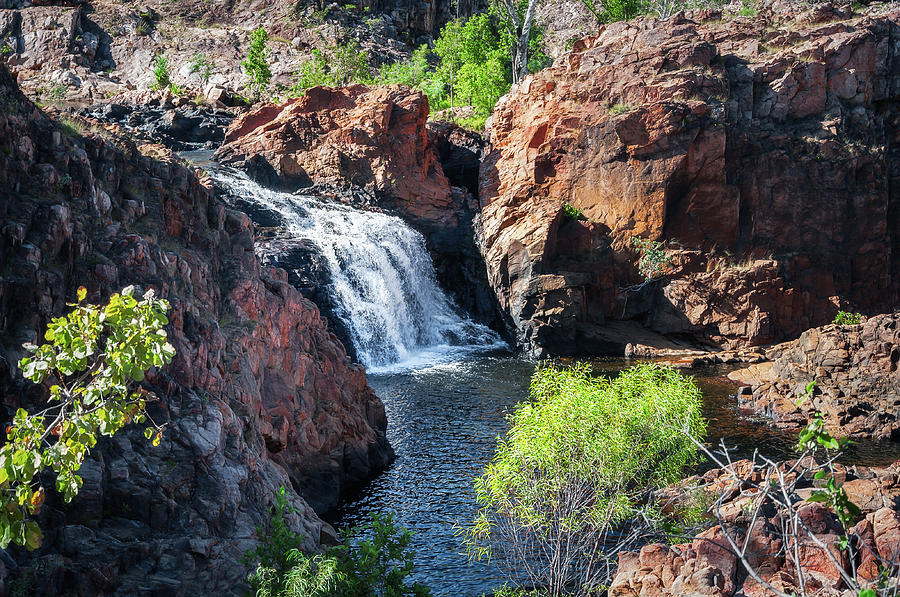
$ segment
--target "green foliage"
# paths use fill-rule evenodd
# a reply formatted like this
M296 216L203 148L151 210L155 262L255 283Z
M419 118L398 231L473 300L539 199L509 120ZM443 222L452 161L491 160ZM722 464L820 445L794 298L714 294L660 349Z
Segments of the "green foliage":
M334 595L342 597L354 597L362 595L385 596L407 596L424 597L431 594L426 587L418 583L408 584L407 579L413 569L413 552L411 548L411 533L397 527L392 514L382 515L373 514L371 523L354 527L343 534L342 543L331 550L330 554L334 557L342 577L342 584ZM353 540L361 536L369 536L362 540Z
M815 473L814 478L820 481L825 481L822 487L814 491L806 501L824 503L836 514L844 529L849 529L855 521L861 514L859 507L852 503L843 487L837 483L833 475L822 468ZM843 450L849 445L850 441L846 438L838 438L834 437L826 431L822 414L817 412L810 420L800 435L796 447L796 451L813 454L819 449L823 449L827 452L835 452ZM807 386L806 392L808 396L812 393L814 382Z
M378 85L386 85L397 84L404 85L414 88L420 88L430 77L428 57L431 52L427 45L423 45L414 51L410 59L383 65L380 69L375 81Z
M612 115L617 115L622 114L627 112L631 109L630 106L624 103L614 103L609 109L609 113Z
M66 98L68 94L68 88L64 85L58 84L53 86L49 93L51 99L58 101L62 100Z
M567 202L563 208L563 216L565 221L574 221L579 219L582 215L582 211L574 206Z
M171 83L169 72L169 65L167 57L163 54L159 54L154 60L152 67L152 71L154 78L154 82L150 87L155 90L160 90L168 88Z
M361 49L357 41L353 40L347 44L336 47L333 54L333 59L329 65L331 78L333 85L345 85L356 82L361 83L368 82L371 78L368 63L369 59L368 52Z
M456 105L473 105L480 114L490 114L496 101L510 89L509 45L508 40L504 40L493 25L489 15L483 13L474 15L466 21L452 21L444 26L439 37L435 42L434 53L442 60L434 75L449 92L450 104L441 107L452 107Z
M328 55L319 49L313 49L311 58L303 63L288 93L289 97L298 97L303 95L307 89L317 86L338 86L356 83L367 83L371 81L368 53L360 48L358 42L353 41L348 44L331 48Z
M706 424L701 415L701 393L692 381L673 369L645 363L626 370L613 380L592 377L586 364L569 369L545 366L537 370L531 382L531 400L518 406L510 418L510 430L499 442L494 457L474 485L479 510L471 526L464 530L471 558L490 558L507 543L519 541L547 541L535 554L559 548L559 540L572 543L571 556L599 562L603 556L598 552L609 531L630 521L654 516L647 500L653 490L680 479L683 468L696 460L696 447L687 436L704 437ZM551 580L560 571L549 570L546 578L530 579L540 586L565 587L574 579ZM535 561L519 561L521 567L539 568ZM514 528L513 535L500 537L502 528Z
M177 97L182 95L186 93L186 89L174 82L170 82L168 88L172 95Z
M307 555L298 549L302 537L289 529L288 516L295 512L288 503L285 489L281 488L267 529L257 528L261 541L257 549L247 554L246 561L257 566L248 579L256 597L345 597L372 596L399 597L407 596L424 597L430 594L427 588L417 583L410 585L407 580L413 568L413 553L410 547L411 533L397 527L391 514L385 516L373 515L371 524L357 526L342 533L342 542L324 554Z
M833 321L834 324L841 325L858 325L861 320L861 313L855 313L847 312L840 310L836 315Z
M745 4L736 14L743 17L751 17L756 16L757 12L756 8L752 6L749 6Z
M256 98L259 98L266 90L270 81L272 76L267 57L268 51L266 46L268 38L267 32L262 26L251 32L250 37L250 46L247 58L240 63L250 79L250 86Z
M644 1L640 0L605 0L601 1L589 0L581 0L585 7L592 13L599 23L603 24L631 19L648 11Z
M671 259L666 256L662 242L635 237L632 240L633 247L639 252L638 267L638 271L645 278L645 282L648 282L663 274L666 267L671 263Z
M191 58L189 64L190 74L196 74L205 85L209 80L216 71L216 65L206 54L198 53Z
M49 406L32 415L20 407L6 432L7 442L0 450L0 499L5 505L0 511L0 547L5 548L12 542L33 549L40 545L42 535L36 523L26 518L39 510L44 500L45 491L36 475L46 467L56 472L56 488L67 503L78 493L83 481L77 474L85 457L97 441L98 434L111 436L130 422L142 423L147 419L145 404L149 394L141 388L132 391L132 383L143 381L146 369L167 365L176 352L167 341L164 329L168 304L149 291L140 299L134 299L132 287L127 287L101 307L85 304L86 290L79 287L77 301L70 314L52 319L45 334L46 345L24 345L30 355L21 359L18 365L27 380L49 386ZM146 437L159 445L162 429L155 424L145 430Z
M61 130L67 137L74 138L83 134L86 130L85 124L82 121L75 118L64 116L59 117L59 125Z

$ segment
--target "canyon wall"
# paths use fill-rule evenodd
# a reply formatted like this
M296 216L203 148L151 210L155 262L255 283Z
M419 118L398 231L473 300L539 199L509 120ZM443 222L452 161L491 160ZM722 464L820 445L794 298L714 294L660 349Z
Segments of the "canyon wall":
M630 319L665 335L689 338L718 347L771 343L832 319L839 308L884 313L896 304L900 287L898 251L898 121L900 13L886 5L873 7L867 16L850 15L829 5L762 5L756 17L725 17L718 11L685 12L665 21L646 19L608 25L502 98L489 124L491 149L482 162L480 184L482 246L491 285L520 345L535 355L620 352L632 339L610 331L613 320ZM632 237L664 241L671 261L662 280L640 286ZM567 202L582 212L576 220L563 216Z
M3 557L0 573L6 587L26 586L36 594L59 594L75 586L83 594L185 594L240 593L247 570L239 559L255 542L255 526L266 521L277 489L284 485L299 514L291 521L309 549L334 540L333 530L315 515L335 503L342 489L365 480L391 460L383 405L366 383L364 369L352 363L316 308L289 285L284 270L262 267L254 251L254 236L248 215L225 208L205 181L158 146L135 146L123 136L88 121L49 118L21 94L5 68L0 67L0 364L0 394L6 418L18 407L45 399L43 388L25 383L15 367L24 342L39 342L50 318L64 312L80 284L88 287L88 301L101 302L126 285L153 289L171 302L169 337L178 352L171 366L148 375L147 384L161 399L148 407L155 421L168 424L160 447L153 447L136 428L102 440L80 470L85 482L80 494L68 508L52 495L39 517L46 534L43 548L32 554L14 551L14 560Z

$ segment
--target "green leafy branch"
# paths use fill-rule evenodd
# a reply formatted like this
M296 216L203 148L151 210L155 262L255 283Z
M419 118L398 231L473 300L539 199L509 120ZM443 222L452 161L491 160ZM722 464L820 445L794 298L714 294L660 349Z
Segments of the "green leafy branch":
M49 406L33 414L20 407L6 430L7 442L0 451L0 549L14 543L33 549L40 546L42 535L38 525L27 517L38 513L45 499L45 491L37 475L47 467L56 473L56 488L66 502L72 501L83 482L77 473L90 449L96 445L98 434L111 436L130 422L141 423L149 419L145 407L152 395L142 388L132 389L134 382L143 381L146 369L169 364L176 353L163 328L167 323L168 301L155 298L151 289L140 299L133 298L134 288L129 286L111 297L108 304L102 307L84 304L87 289L80 287L71 313L52 320L45 334L46 344L23 346L31 354L18 362L24 377L35 383L49 385ZM162 427L151 421L144 434L156 446L161 440Z

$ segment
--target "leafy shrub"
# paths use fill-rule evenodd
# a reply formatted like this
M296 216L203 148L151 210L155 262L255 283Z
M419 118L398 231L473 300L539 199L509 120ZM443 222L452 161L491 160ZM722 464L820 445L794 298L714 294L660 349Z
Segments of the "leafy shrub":
M267 88L272 76L268 61L267 55L268 51L266 46L268 38L267 32L262 26L251 32L250 37L250 45L247 58L240 63L250 79L250 86L256 98L258 98L264 93Z
M133 287L128 287L111 297L104 307L83 304L87 290L78 288L78 300L70 314L52 319L45 334L48 343L41 346L24 345L30 355L21 359L19 366L25 378L37 384L49 384L49 405L33 415L20 407L6 431L7 442L0 450L0 546L5 549L11 542L33 549L40 545L42 535L37 524L26 517L39 511L46 491L36 476L47 466L56 473L56 487L67 503L78 493L83 481L77 474L85 457L97 441L98 434L111 436L130 422L141 423L147 419L145 405L149 395L144 389L131 390L133 383L143 381L146 369L168 365L176 351L167 341L164 329L168 304L149 291L139 300L133 297ZM156 446L160 441L162 428L154 424L145 430L145 436Z
M841 325L856 325L860 323L861 319L861 313L856 313L846 312L841 309L836 315L833 321L834 324Z
M582 0L583 4L594 16L600 24L628 20L646 12L647 8L642 0Z
M637 237L632 238L632 244L639 254L638 267L639 273L645 278L645 282L649 282L662 274L671 261L671 259L665 255L662 242Z
M59 101L65 99L68 94L68 87L62 84L58 84L53 86L49 93L51 99Z
M579 219L582 215L582 211L574 206L567 202L563 208L563 216L565 221L574 221Z
M311 58L304 62L296 75L296 79L288 92L289 97L298 97L303 95L307 89L317 86L338 86L359 83L367 83L371 81L370 70L368 64L369 58L368 53L360 48L358 42L354 41L346 45L333 47L329 51L329 55L318 49L313 49Z
M397 528L392 513L384 516L373 515L371 524L357 526L342 533L342 543L330 549L324 554L306 554L298 549L302 537L290 530L287 519L294 511L288 503L285 489L281 487L267 529L257 528L261 541L256 550L247 553L247 563L258 565L248 578L256 597L351 597L372 596L401 597L405 596L426 597L430 594L429 589L418 583L408 584L408 578L413 568L410 532Z
M201 53L196 53L191 59L189 63L190 74L196 74L204 84L208 83L211 77L216 71L216 66L214 62L210 60L208 56Z
M159 54L154 60L152 67L152 71L154 78L154 82L151 88L155 90L160 90L168 88L171 83L169 72L169 65L167 57L163 54Z
M645 363L622 372L615 380L593 379L586 364L569 369L544 366L535 373L531 383L531 401L518 406L510 418L510 430L498 443L495 456L474 484L479 509L472 525L464 530L471 558L494 558L517 582L546 589L551 595L560 595L565 588L578 587L578 594L586 594L608 580L616 553L659 531L661 515L648 499L652 491L680 478L683 468L695 460L697 447L682 430L694 437L703 437L706 423L701 416L701 394L692 381L672 369Z

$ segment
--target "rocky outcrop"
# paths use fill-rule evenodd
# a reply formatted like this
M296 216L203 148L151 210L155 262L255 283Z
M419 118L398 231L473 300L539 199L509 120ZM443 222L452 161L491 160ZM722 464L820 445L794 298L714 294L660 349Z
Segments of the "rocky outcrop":
M202 148L213 149L219 146L224 139L225 131L235 117L227 110L191 105L186 102L177 107L170 93L168 97L150 97L139 103L120 104L116 103L98 104L81 111L81 115L120 125L127 130L132 137L144 142L161 144L175 151L181 151Z
M579 42L549 68L525 80L500 101L490 122L491 149L482 163L480 188L482 241L491 284L523 347L535 354L599 352L609 347L593 341L593 330L615 319L633 319L660 333L687 336L717 348L776 342L832 319L839 306L877 313L893 308L900 292L900 262L897 257L898 121L898 17L884 5L879 16L853 17L825 4L802 13L799 4L761 5L758 17L741 18L710 11L680 14L663 21L644 19L604 26L599 35ZM632 237L652 238L666 243L672 261L663 280L640 286ZM566 202L582 211L578 220L563 217Z
M249 216L225 207L214 195L209 180L201 180L160 146L134 146L127 138L93 123L71 118L64 126L43 114L19 93L6 70L0 68L0 331L0 394L6 418L19 406L44 399L43 389L25 383L15 367L23 342L38 342L49 319L64 312L78 285L87 285L89 301L99 302L128 284L154 289L171 302L169 338L178 352L171 366L148 375L147 384L161 399L150 406L154 420L169 425L159 447L152 447L135 428L101 441L81 470L85 486L69 508L51 495L40 517L46 536L43 548L33 554L17 553L7 561L6 587L24 587L35 594L60 594L75 588L81 594L240 594L246 570L240 558L255 542L255 526L266 520L277 488L285 485L300 515L292 522L310 550L333 537L333 531L314 514L334 504L343 488L366 479L390 460L383 405L367 385L363 368L353 364L314 306L289 284L285 271L260 266Z
M497 313L487 283L483 262L474 241L473 218L478 209L472 190L477 190L476 171L484 141L454 125L426 125L430 105L424 93L401 86L373 87L358 85L342 88L313 87L304 96L281 105L266 105L239 116L227 131L225 141L215 156L224 163L242 166L261 183L295 189L304 187L304 192L387 210L399 215L425 236L440 283L454 294L460 305L481 320L491 324ZM444 173L443 164L449 166L451 179Z
M763 580L788 594L798 590L798 574L792 557L785 558L785 547L799 554L807 594L850 596L857 593L847 590L841 575L844 571L866 585L874 585L878 578L877 557L887 562L896 561L900 529L900 462L881 469L858 466L846 468L837 464L836 475L852 502L861 508L863 516L849 532L859 559L853 563L838 547L844 531L834 514L818 503L802 504L818 482L787 471L793 463L784 463L778 466L797 490L792 503L798 514L802 531L786 535L782 530L784 511L778 511L771 500L759 505L760 490L752 485L763 480L759 472L753 473L748 460L733 462L731 472L715 468L700 477L694 476L656 496L663 502L670 505L694 498L702 492L724 493L718 523L698 534L692 542L678 545L652 544L642 547L639 552L620 552L617 571L609 590L609 597L650 597L697 595L761 597L772 594L750 576L726 537L725 532L740 547L749 538L746 559ZM825 553L829 549L843 569L835 566ZM747 481L741 484L733 480L732 473ZM755 520L751 515L758 507L760 515Z
M900 440L900 347L900 311L863 319L859 325L829 325L808 330L795 340L765 349L766 360L728 374L730 378L745 386L737 393L744 409L770 417L777 426L797 431L805 426L812 413L819 412L823 414L828 429L835 435ZM811 395L807 396L807 385L815 382Z

